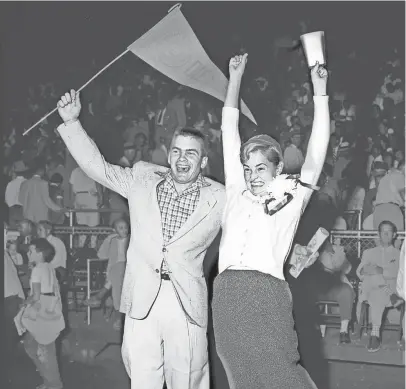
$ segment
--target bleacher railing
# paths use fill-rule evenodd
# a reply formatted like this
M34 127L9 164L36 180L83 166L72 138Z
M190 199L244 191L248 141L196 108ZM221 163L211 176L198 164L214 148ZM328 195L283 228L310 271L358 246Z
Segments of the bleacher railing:
M335 230L331 231L330 238L333 244L337 239L341 239L341 243L344 247L347 255L361 258L363 251L369 248L375 247L378 236L378 231L362 231L362 211L344 211L344 217L352 214L356 214L357 218L356 222L357 230ZM57 235L69 235L70 248L73 249L74 235L96 235L98 238L97 246L99 246L105 237L114 232L112 226L99 226L95 227L79 226L74 226L74 214L80 212L118 213L122 213L124 211L111 209L86 210L78 209L69 209L69 226L56 226L53 232ZM87 261L87 290L86 297L90 298L92 292L90 279L92 271L92 264L99 260L89 258ZM91 319L91 309L87 306L87 324L90 325ZM405 231L398 232L398 239L405 240Z

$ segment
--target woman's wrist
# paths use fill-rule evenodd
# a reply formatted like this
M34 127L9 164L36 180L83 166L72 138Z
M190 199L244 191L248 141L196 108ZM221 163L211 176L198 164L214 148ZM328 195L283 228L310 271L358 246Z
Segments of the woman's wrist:
M71 119L64 121L64 125L67 126L76 122L80 119L77 118L72 118L74 119Z

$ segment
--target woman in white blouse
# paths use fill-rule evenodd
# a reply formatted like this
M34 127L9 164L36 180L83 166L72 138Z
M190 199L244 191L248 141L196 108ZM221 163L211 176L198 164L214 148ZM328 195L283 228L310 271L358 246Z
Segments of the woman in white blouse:
M241 146L238 128L239 113L238 108L239 90L247 59L246 54L230 59L230 78L222 118L222 127L225 173L225 182L227 199L223 219L219 264L219 273L214 283L213 306L213 321L217 350L225 368L231 389L244 389L251 388L306 389L316 387L307 373L298 363L299 359L297 339L292 314L291 294L283 273L284 263L289 253L300 218L318 181L324 162L330 136L328 99L326 95L327 71L317 64L310 70L314 93L314 116L313 127L306 157L299 180L281 174L283 167L283 158L280 145L268 135L254 136Z

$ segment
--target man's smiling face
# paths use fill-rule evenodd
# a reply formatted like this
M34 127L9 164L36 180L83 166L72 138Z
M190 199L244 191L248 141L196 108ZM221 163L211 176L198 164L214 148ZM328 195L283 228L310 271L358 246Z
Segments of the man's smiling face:
M171 168L172 176L175 182L181 185L189 185L195 182L201 171L207 164L207 156L205 156L203 140L201 140L191 136L178 135L173 138L168 157L168 162Z

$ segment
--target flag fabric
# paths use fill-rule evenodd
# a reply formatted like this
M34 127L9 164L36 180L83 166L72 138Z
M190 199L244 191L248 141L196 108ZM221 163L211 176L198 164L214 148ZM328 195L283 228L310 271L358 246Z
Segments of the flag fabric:
M128 47L129 50L150 65L168 77L181 84L204 92L224 102L226 94L228 81L222 72L210 59L178 6L173 9L158 23ZM241 112L254 123L257 124L252 114L244 102L241 99Z

